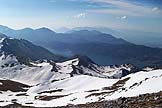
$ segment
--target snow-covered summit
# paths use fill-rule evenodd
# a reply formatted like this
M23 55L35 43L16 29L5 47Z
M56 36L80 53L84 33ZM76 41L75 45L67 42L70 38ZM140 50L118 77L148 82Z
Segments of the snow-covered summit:
M102 67L95 64L92 63L94 62L87 62L82 58L76 58L62 62L57 62L45 60L41 61L30 61L28 65L20 63L16 56L12 55L6 55L4 52L0 57L0 77L14 80L22 82L28 84L33 85L48 81L59 80L60 80L72 77L79 75L86 75L95 77L106 78L118 78L122 77L122 73L125 72L121 69L125 69L128 68L127 71L129 71L128 75L129 74L131 73L131 69L130 71L129 68L124 66L118 67Z

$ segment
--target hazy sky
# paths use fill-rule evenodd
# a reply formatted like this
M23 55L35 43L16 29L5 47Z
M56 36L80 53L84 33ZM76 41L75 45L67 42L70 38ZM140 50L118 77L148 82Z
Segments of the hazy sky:
M0 0L0 25L4 25L13 28L17 29L27 27L37 28L40 27L46 27L53 28L66 27L91 26L104 26L112 28L132 29L139 30L157 32L162 32L162 0Z

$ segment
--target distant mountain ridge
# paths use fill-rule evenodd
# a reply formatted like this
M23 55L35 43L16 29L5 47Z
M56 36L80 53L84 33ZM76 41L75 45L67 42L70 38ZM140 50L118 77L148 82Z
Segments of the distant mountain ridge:
M142 31L138 30L134 30L120 29L111 29L107 27L75 27L73 28L68 30L67 28L61 33L71 32L77 30L77 31L82 30L94 30L99 31L103 33L110 34L119 38L121 38L135 44L144 45L152 47L158 47L162 48L162 42L161 44L162 37L162 33L156 33L149 31L151 32ZM62 29L61 31L63 31Z
M162 49L162 45L160 40L162 39L162 34L158 33L150 32L141 31L137 30L133 30L119 29L116 30L108 28L109 27L104 27L100 26L102 27L76 27L72 28L62 27L58 29L54 29L57 31L55 32L62 33L67 33L75 31L86 30L90 30L90 31L94 30L99 31L103 33L110 34L119 38L122 38L132 43L138 44L140 45L144 45L152 47L161 47ZM28 28L27 28L16 30L10 28L2 25L0 25L0 32L10 36L10 35L14 35L13 34L20 38L22 37L21 35L26 35L23 33L21 33L21 31L25 32L29 32L30 30L30 32L34 31L34 29ZM27 37L29 36L24 36ZM45 28L44 26L43 28ZM20 34L20 37L19 36Z
M117 44L120 44L129 43L125 41L126 40L116 38L109 34L102 33L98 31L94 30L85 30L87 29L81 30L75 30L69 33L57 33L49 29L44 27L37 29L26 28L18 30L11 29L7 27L3 26L1 27L0 28L0 32L6 34L8 36L15 38L22 39L26 39L32 42L37 43L47 43L52 41L70 43L80 43L97 42Z

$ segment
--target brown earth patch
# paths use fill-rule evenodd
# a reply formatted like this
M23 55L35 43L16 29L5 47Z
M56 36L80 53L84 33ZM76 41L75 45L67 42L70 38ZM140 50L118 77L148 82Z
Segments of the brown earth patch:
M64 89L56 89L58 90L53 90L40 92L37 94L48 93L52 93L56 92L60 92Z
M0 83L1 81L2 85L0 85L0 91L8 91L9 90L13 92L27 92L25 91L29 90L24 88L29 88L30 86L17 82L9 80L0 80Z

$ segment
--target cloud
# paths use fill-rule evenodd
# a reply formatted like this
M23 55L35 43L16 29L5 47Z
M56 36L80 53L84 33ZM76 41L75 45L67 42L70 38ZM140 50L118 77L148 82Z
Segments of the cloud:
M127 16L122 16L121 19L127 19Z
M159 10L159 8L157 7L153 7L155 8L152 8L153 13L154 12Z
M78 14L73 16L73 18L77 18L77 19L81 18L85 18L86 17L86 13L80 13Z
M121 17L116 17L116 19L125 20L127 19L127 16L119 16Z
M122 17L122 15L133 16L142 16L142 14L131 12L127 10L117 9L94 9L92 10L88 10L88 12L96 13L107 14L117 15L121 15Z
M101 3L105 5L106 3L109 7L108 8L92 9L87 11L92 12L105 14L120 15L135 16L150 16L148 15L153 16L160 15L161 17L161 14L157 12L155 13L155 11L159 11L160 12L159 8L158 7L154 7L154 8L141 4L133 2L122 0L89 0L90 3ZM157 15L152 15L155 14L156 14Z

